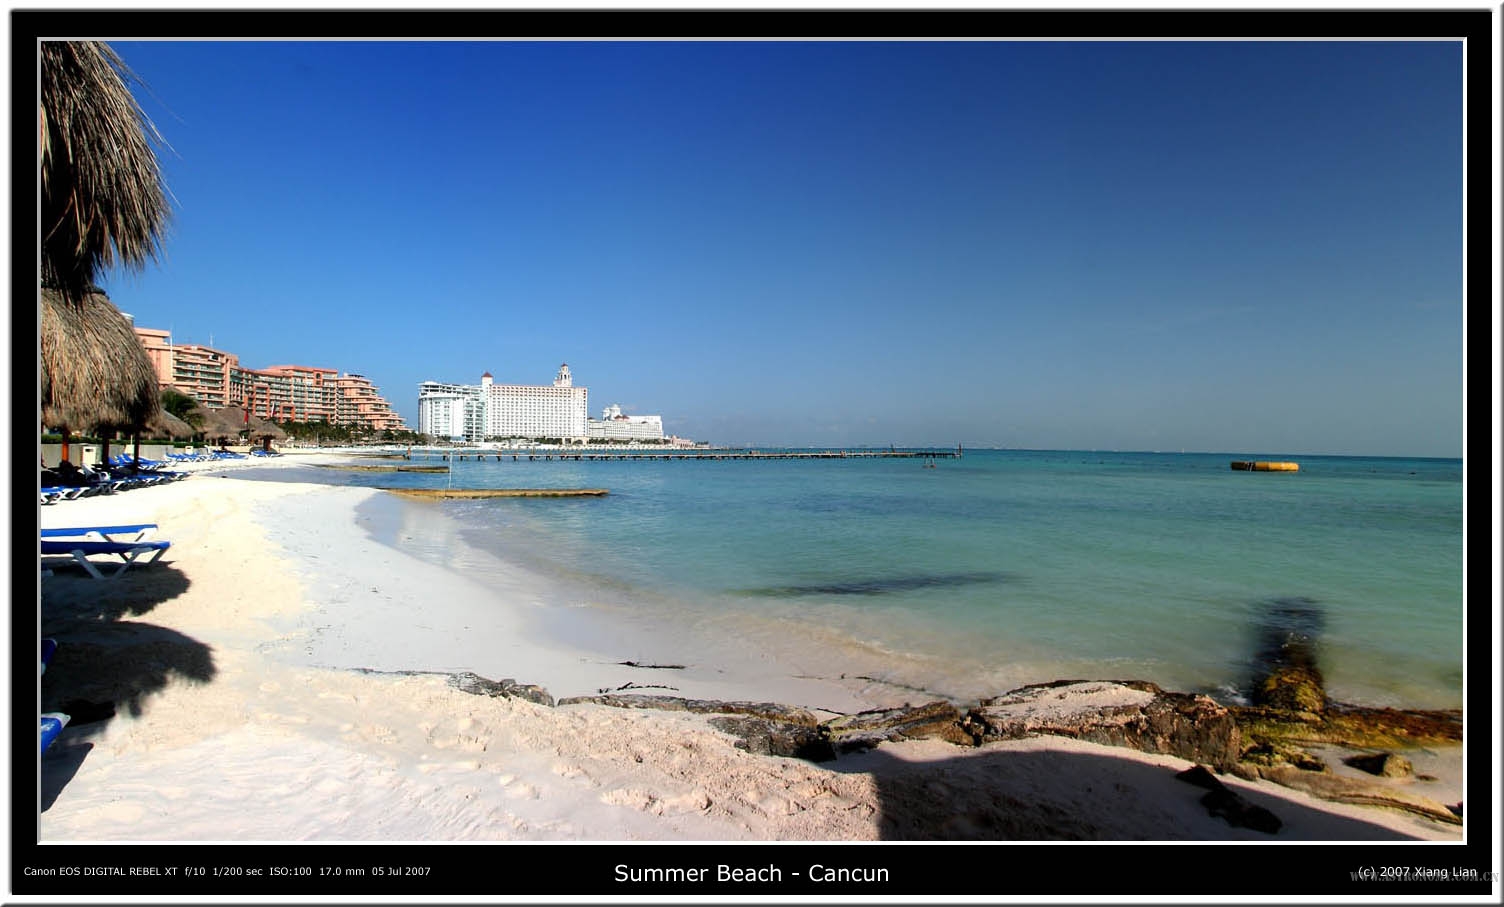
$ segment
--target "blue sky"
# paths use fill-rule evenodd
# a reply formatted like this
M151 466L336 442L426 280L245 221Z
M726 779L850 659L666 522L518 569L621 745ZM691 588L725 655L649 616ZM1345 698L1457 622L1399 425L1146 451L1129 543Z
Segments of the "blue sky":
M813 446L875 444L1460 456L1462 447L1462 130L1460 45L1437 43L495 43L121 42L114 45L147 85L137 94L171 147L161 156L176 205L163 263L105 280L110 296L141 325L171 329L177 343L215 343L252 368L293 362L367 374L415 429L420 381L547 383L563 361L589 390L592 415L613 402L633 413L662 413L668 431L715 443Z

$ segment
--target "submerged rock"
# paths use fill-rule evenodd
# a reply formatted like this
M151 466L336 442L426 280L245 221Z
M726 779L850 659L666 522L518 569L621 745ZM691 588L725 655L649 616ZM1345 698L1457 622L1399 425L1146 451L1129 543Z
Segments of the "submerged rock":
M1241 753L1241 736L1230 712L1206 696L1166 691L1147 681L1061 681L1027 686L983 702L967 714L962 727L980 742L1016 738L1034 734L1052 734L1148 752L1167 754L1226 770L1236 764Z
M1255 705L1297 712L1320 713L1326 705L1323 677L1317 665L1317 645L1325 623L1324 614L1316 601L1302 596L1273 600L1266 609L1256 660L1257 666L1252 686L1252 700Z

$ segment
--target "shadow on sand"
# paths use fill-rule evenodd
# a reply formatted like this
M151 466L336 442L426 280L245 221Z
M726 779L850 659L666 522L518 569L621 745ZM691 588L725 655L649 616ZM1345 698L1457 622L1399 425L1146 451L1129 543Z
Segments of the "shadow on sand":
M1283 824L1275 835L1229 825L1224 819L1209 815L1201 800L1207 791L1176 779L1176 769L1109 756L1056 750L973 752L938 762L909 762L881 748L845 756L823 765L837 771L871 773L877 785L881 839L948 841L987 840L1041 841L1064 840L1400 841L1416 839L1381 825L1320 810L1275 795L1238 788L1246 802L1269 809Z
M43 809L50 805L78 770L91 746L84 741L101 733L120 708L139 718L150 696L177 680L204 683L213 679L217 671L209 646L169 628L128 618L148 614L159 605L183 594L190 587L187 576L167 562L129 568L120 578L99 581L80 570L59 570L41 581L41 634L58 641L58 649L41 680L41 712L60 711L72 716L67 728L42 758Z

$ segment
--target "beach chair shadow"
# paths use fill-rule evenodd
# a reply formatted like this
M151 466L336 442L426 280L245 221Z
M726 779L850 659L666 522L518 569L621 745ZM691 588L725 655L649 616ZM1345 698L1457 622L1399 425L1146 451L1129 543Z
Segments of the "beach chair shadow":
M41 599L43 627L56 630L81 622L90 626L148 613L158 605L184 594L191 587L189 578L169 562L162 561L124 581L99 582L80 569L61 570L43 580ZM57 635L54 631L43 635Z
M1200 802L1207 791L1175 779L1176 769L1088 753L1060 752L979 752L959 750L957 757L936 762L907 762L881 747L821 764L837 771L870 773L877 784L881 840L920 841L1190 840L1277 841L1308 840L1398 841L1416 838L1377 824L1312 808L1274 795L1238 788L1245 801L1271 811L1283 824L1274 835L1232 825L1208 813Z
M56 745L47 752L41 762L39 801L40 812L46 812L54 804L61 793L77 773L95 745L89 742L82 742L71 745Z

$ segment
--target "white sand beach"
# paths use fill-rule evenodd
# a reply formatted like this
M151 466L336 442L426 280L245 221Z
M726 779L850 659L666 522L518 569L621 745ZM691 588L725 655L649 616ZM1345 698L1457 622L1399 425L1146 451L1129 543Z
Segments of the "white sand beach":
M154 522L173 546L161 560L102 583L67 567L42 580L42 627L61 647L43 679L43 705L114 702L114 716L69 726L42 760L38 834L42 841L730 841L936 839L1271 840L1271 836L1208 815L1199 788L1174 779L1189 761L1053 737L1036 737L966 748L931 739L891 743L824 763L748 753L700 714L576 704L554 706L463 692L448 682L457 671L539 685L558 698L663 682L662 673L620 665L622 651L596 651L584 632L571 644L541 631L528 599L529 579L485 587L369 538L355 509L379 490L243 480L249 474L313 456L197 465L186 481L43 507L42 527ZM810 679L772 652L725 650L672 678L673 696L779 702L829 714L900 704L893 691ZM1399 812L1328 802L1277 785L1225 776L1223 783L1283 820L1277 840L1461 840L1462 829ZM1460 791L1455 771L1438 782Z

